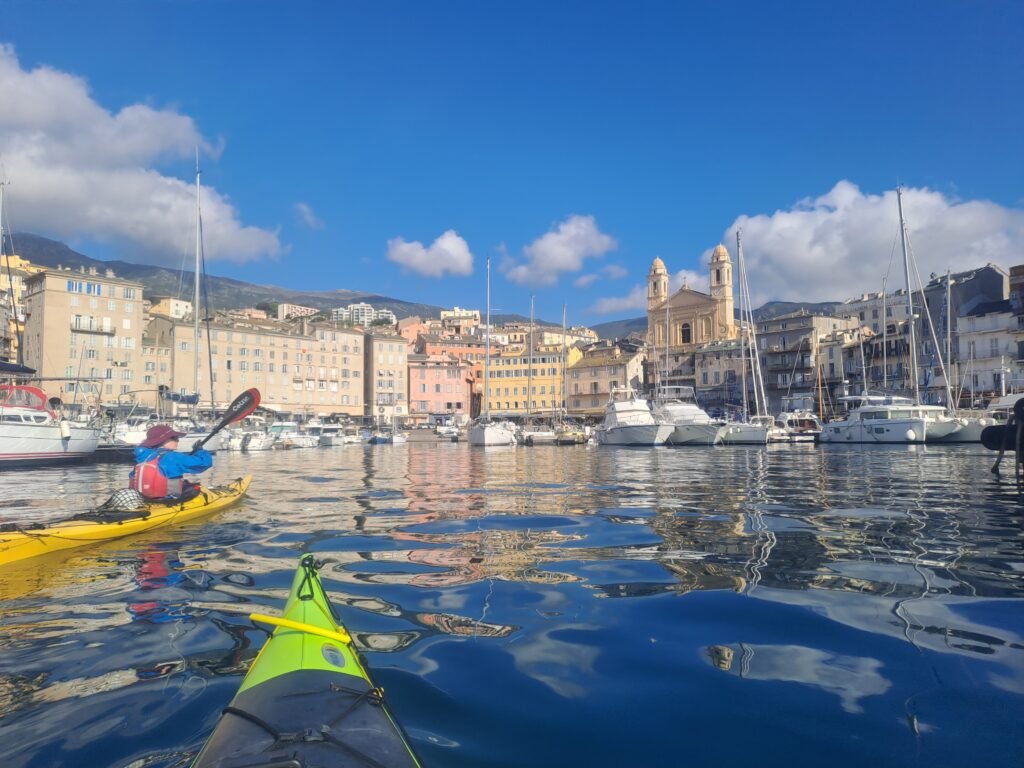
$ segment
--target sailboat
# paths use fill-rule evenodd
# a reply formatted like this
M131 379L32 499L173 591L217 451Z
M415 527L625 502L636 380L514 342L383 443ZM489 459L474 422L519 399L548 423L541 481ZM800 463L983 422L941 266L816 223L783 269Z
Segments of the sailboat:
M91 425L73 423L61 413L62 402L57 398L50 398L38 387L16 384L0 385L0 467L28 465L60 464L85 459L96 452L101 430ZM3 202L6 183L0 180L0 260L5 259L3 225ZM32 372L23 366L24 343L18 346L18 370ZM12 282L10 286L11 311L18 311Z
M756 334L742 247L741 231L736 232L741 331L741 374L744 421L728 421L720 429L718 439L724 445L767 445L769 438L769 432L773 429L774 421L767 411L767 399L756 342ZM748 353L749 355L750 373L753 381L754 415L749 416L747 384Z
M907 242L907 230L903 212L901 187L896 187L905 277L910 357L910 369L914 398L887 395L881 396L869 395L866 390L862 395L838 398L848 406L848 413L844 419L828 422L818 439L825 443L922 443L943 438L960 429L962 423L948 416L943 406L921 404L912 290Z
M561 391L558 403L558 421L555 427L555 445L567 445L584 444L587 439L587 434L582 425L566 417L567 401L567 350L566 307L563 303L562 322L561 384Z
M476 446L507 446L516 444L516 434L513 426L506 422L495 422L491 420L489 410L489 400L490 396L489 377L491 346L490 280L490 257L487 261L486 294L486 318L487 322L485 363L481 415L471 424L468 435L469 443Z

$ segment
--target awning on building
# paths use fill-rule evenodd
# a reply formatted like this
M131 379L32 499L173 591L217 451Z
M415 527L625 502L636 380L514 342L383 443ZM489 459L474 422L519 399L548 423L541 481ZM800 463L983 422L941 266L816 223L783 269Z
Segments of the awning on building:
M35 374L36 370L17 364L4 362L0 361L0 374L17 375L28 375Z

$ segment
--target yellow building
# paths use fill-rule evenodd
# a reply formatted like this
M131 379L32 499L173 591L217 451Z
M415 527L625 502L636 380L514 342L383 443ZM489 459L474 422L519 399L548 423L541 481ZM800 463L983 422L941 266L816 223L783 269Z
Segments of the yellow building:
M531 358L528 345L521 342L517 344L513 343L492 354L488 397L490 414L498 417L536 415L549 415L565 407L565 396L563 392L562 344L536 344L532 356L532 376L531 371ZM583 356L577 347L570 347L566 352L566 364L570 367Z
M648 276L648 341L654 361L664 361L666 346L671 360L687 357L703 344L738 339L738 327L734 313L732 262L728 250L721 244L714 249L709 267L710 277L710 292L706 294L689 288L686 284L671 294L669 274L664 262L659 258L654 258ZM654 385L660 383L659 373L661 366L654 365Z
M379 327L366 332L364 395L367 408L365 415L377 423L390 424L404 421L409 414L408 393L408 355L410 348L407 340L390 329Z
M18 362L18 339L24 332L24 300L26 279L44 269L16 255L4 256L0 269L0 329L0 360L8 362Z
M94 380L87 390L105 403L115 402L118 396L135 388L140 366L143 329L143 284L118 278L108 268L102 275L94 268L39 270L26 279L25 300L24 365L35 369L41 378L63 381L52 393L65 395L80 389L75 380Z

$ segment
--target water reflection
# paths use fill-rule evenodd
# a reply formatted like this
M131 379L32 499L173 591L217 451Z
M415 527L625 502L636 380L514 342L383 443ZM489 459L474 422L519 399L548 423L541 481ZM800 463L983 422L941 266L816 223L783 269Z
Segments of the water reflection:
M631 757L647 765L675 752L675 722L698 722L709 743L736 717L737 695L772 742L820 764L854 728L873 746L850 750L847 765L874 760L894 765L983 757L991 766L1024 747L1011 716L1024 702L1024 624L1019 617L1024 539L1017 490L988 475L989 456L973 448L818 448L625 451L584 447L482 451L463 445L408 445L219 457L217 477L256 474L251 499L211 521L0 571L0 725L18 736L0 741L0 756L12 764L58 764L75 750L94 765L183 765L198 748L267 635L247 620L249 611L279 611L300 553L312 550L325 560L324 583L430 765L560 765L587 757L601 765L641 734L644 746ZM57 517L106 496L124 468L84 467L0 475L1 519ZM724 730L706 762L757 761L765 755L736 745ZM956 741L968 707L974 724L970 755ZM806 742L793 719L814 718L822 741ZM536 750L526 752L516 733L531 732Z

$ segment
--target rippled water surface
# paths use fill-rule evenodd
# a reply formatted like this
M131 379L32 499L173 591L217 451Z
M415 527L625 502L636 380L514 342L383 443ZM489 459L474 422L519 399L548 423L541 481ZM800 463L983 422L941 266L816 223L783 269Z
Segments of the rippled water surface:
M493 449L417 444L217 456L214 480L254 473L249 499L210 520L0 571L0 765L16 766L188 766L267 636L248 621L247 613L280 611L301 552L325 558L324 582L426 766L907 766L1024 765L1024 637L1022 503L1014 485L989 475L992 456L978 447L917 448L623 449L589 447ZM125 479L125 466L100 465L0 474L0 521L60 517L104 498Z

